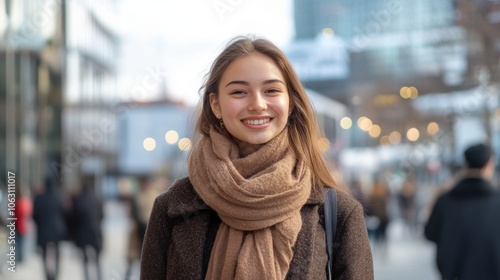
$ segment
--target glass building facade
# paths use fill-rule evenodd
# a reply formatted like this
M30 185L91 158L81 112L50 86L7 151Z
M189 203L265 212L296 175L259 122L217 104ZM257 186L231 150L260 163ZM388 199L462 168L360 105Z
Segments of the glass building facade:
M2 0L0 4L0 22L5 23L0 30L0 113L7 118L0 125L0 153L7 155L2 158L1 169L19 173L20 184L26 188L41 184L46 177L59 180L65 187L76 177L84 173L101 173L113 168L115 147L115 135L111 128L114 124L114 114L111 108L116 104L115 96L116 64L118 49L118 33L114 13L117 3L113 0L102 1L50 0L28 0L12 1Z
M439 1L419 1L415 2L405 1L385 1L379 0L373 1L349 0L294 0L294 15L296 39L302 39L313 38L327 28L331 28L336 35L346 40L350 40L367 33L392 33L450 26L454 24L455 11L453 0Z
M477 118L484 123L485 133L489 139L496 138L494 110L485 105L464 117L460 114L444 115L437 112L430 114L401 97L400 93L406 88L413 87L419 95L451 95L469 92L483 92L486 85L490 85L493 93L491 99L496 102L498 98L498 70L495 75L489 66L491 61L498 61L500 51L495 50L500 34L494 35L500 21L495 21L499 5L497 1L409 1L311 0L294 0L295 42L312 41L325 35L332 36L345 44L348 55L348 77L342 79L332 76L328 79L322 77L321 81L305 81L307 87L349 105L356 119L365 116L381 126L382 132L380 138L396 132L403 136L411 128L416 128L420 131L424 131L430 122L438 122L443 131L448 136L443 146L449 145L457 154L469 141L456 142L456 136L462 135L456 121L466 118ZM360 130L354 130L352 139L354 146L368 146L381 145L378 139L373 139ZM487 66L491 75L489 81L481 81L480 74ZM487 34L481 34L482 29L492 31ZM476 26L481 22L484 26ZM485 21L478 21L481 17Z

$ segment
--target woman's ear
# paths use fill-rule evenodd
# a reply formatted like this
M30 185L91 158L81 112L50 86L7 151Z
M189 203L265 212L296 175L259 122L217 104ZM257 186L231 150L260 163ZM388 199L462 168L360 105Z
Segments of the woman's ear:
M214 115L218 118L222 117L221 116L220 110L220 106L216 96L214 93L210 93L209 98L211 108Z

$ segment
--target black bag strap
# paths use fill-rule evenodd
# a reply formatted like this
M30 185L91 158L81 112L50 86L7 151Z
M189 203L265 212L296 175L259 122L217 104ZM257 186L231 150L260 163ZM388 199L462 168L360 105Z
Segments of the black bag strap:
M331 188L325 188L324 213L325 226L327 247L328 257L328 279L330 280L332 279L333 261L333 246L336 234L337 222L337 197L336 190Z

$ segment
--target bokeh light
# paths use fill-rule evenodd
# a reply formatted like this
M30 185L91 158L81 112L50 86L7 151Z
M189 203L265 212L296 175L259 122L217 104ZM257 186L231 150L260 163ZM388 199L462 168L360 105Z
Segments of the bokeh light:
M178 144L178 148L182 151L187 151L191 150L192 146L192 141L188 138L183 138L179 140Z
M153 151L156 147L156 142L153 138L149 137L147 138L145 138L143 142L143 146L146 151Z
M428 124L427 129L427 133L432 136L436 135L440 130L439 126L436 122L432 122Z
M416 87L413 86L409 87L405 86L400 89L400 96L405 99L414 99L418 97L418 91Z
M400 96L405 99L406 99L410 98L411 94L411 90L407 87L405 86L400 89Z
M407 132L407 139L410 141L414 142L418 140L420 136L420 133L418 129L416 128L410 128Z
M361 130L368 131L372 125L372 121L368 118L364 116L363 116L359 118L357 122L358 126Z
M379 137L381 133L381 130L380 126L375 124L376 125L372 125L369 129L369 135L374 138Z
M390 139L388 135L385 135L381 137L380 140L380 145L387 145L391 144L390 141Z
M334 35L334 30L331 28L324 28L322 31L322 35L326 37L333 37Z
M175 144L178 140L179 139L179 135L178 135L177 131L173 130L169 130L165 135L165 139L167 143L171 144Z
M395 131L394 131L390 133L389 138L390 143L394 145L399 144L401 140L401 134L399 132Z
M347 117L343 117L340 122L341 127L344 129L350 129L352 126L352 122L351 118Z
M409 87L410 93L410 94L409 98L414 99L418 97L418 92L417 88L416 88L412 86L413 87Z

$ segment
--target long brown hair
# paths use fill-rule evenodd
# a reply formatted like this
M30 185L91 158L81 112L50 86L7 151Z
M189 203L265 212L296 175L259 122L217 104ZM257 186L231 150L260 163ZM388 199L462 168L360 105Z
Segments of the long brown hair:
M289 118L288 131L289 142L297 157L305 161L311 169L312 175L312 183L337 188L342 188L336 182L322 154L320 140L324 135L317 125L316 116L304 89L290 62L280 49L271 42L265 39L259 38L253 38L242 36L238 36L229 42L229 43L214 61L209 72L205 78L205 82L200 89L202 97L201 111L197 121L196 128L199 133L208 136L210 127L219 128L219 121L211 110L209 97L212 92L217 99L219 94L218 89L221 78L224 72L233 61L241 57L254 53L262 54L272 59L283 74L293 105L293 109Z

